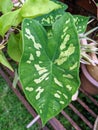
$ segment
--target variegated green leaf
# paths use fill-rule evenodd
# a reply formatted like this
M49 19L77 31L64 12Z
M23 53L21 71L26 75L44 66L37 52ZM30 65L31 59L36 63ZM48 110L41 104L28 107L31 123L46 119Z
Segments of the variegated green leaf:
M49 13L42 16L36 18L36 20L37 20L44 26L50 26L58 19L65 13L65 11L61 9L57 9L59 10L55 10Z
M66 9L67 9L67 5L62 3L63 2L54 1L61 5L61 8L57 9L58 10L53 10L53 11L47 14L40 16L36 18L34 18L40 22L38 23L40 23L44 26L50 26L58 19L64 14Z
M78 33L80 34L85 32L87 27L87 22L88 24L89 17L84 16L80 15L73 15L75 24L77 28Z
M42 121L43 125L50 119L56 115L65 107L70 103L72 96L77 90L79 86L80 82L79 81L79 70L80 56L80 52L78 36L75 25L74 26L73 17L68 13L64 14L59 20L57 20L53 26L53 33L49 38L49 40L46 32L44 29L41 24L40 24L36 21L35 20L25 19L22 25L23 34L23 40L24 50L21 61L19 67L19 75L21 83L23 87L24 92L28 100L31 104L36 110L40 116Z

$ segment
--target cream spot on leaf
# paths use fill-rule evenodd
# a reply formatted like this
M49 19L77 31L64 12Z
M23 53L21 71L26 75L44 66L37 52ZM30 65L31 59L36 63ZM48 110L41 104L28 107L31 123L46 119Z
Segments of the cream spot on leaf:
M73 79L73 76L70 74L66 74L68 75L63 74L63 77Z
M57 93L53 95L57 98L60 98L60 95Z
M73 66L70 67L70 70L72 70L76 68L78 64L77 65L77 61Z
M57 90L57 93L61 94L61 91Z
M36 92L38 92L36 96L36 100L38 100L39 99L41 94L44 90L43 88L39 87L36 89Z
M72 90L72 86L68 85L66 85L66 87L70 92Z
M40 77L38 79L34 79L34 82L37 84L41 83L42 81L46 79L49 74L50 73L46 73L44 74Z
M42 109L40 109L40 114L42 114Z
M36 51L36 56L39 57L40 57L41 53L40 51Z
M63 93L63 96L66 98L64 99L68 99L68 96Z
M25 89L30 92L34 90L32 87L26 87Z
M25 37L27 37L27 38L32 40L34 44L34 49L35 47L38 51L41 47L42 48L41 44L36 42L35 39L35 37L33 36L28 28L25 29L26 32Z
M66 48L66 45L70 38L70 36L71 35L67 34L64 39L60 46L60 50L62 50Z
M69 57L70 55L74 53L75 49L76 48L72 45L74 44L70 44L67 50L65 51L61 51L60 55L59 55L58 59L57 59L53 62L56 63L59 65L63 64Z
M64 101L60 101L60 104L64 104Z
M62 83L55 77L54 76L54 81L58 86L63 87Z
M39 74L40 75L41 75L49 70L46 69L46 67L42 67L38 64L36 64L34 65Z
M26 24L29 25L29 23Z
M32 60L30 61L34 60L34 58L33 54L30 54L29 60Z
M27 60L26 63L31 64L31 61L29 60Z
M64 23L68 24L70 22L70 18Z

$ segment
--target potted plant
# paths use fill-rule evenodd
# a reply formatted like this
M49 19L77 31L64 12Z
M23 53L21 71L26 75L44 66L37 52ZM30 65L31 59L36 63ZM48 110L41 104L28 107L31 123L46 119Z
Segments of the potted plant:
M87 43L89 42L85 39L84 39L80 42L83 44L82 53L84 56L84 62L82 58L82 60L84 63L85 64L81 64L81 71L82 69L81 78L81 87L88 93L94 95L98 94L98 65L97 50L98 52L97 46L98 42L97 44L96 41L91 40L94 42ZM97 29L96 27L95 29Z
M18 63L18 77L16 75L15 80L18 78L21 83L24 92L26 97L32 106L34 107L41 118L43 126L50 119L55 116L64 108L71 102L73 96L79 88L80 84L79 72L80 68L80 43L81 35L86 31L87 23L89 18L84 16L76 15L72 15L68 12L64 12L67 6L60 2L55 0L40 0L40 2L37 0L27 0L23 3L16 3L13 8L13 4L11 3L10 9L3 7L7 1L3 1L1 5L0 11L3 13L0 18L0 34L2 37L2 43L0 46L1 51L0 56L0 62L7 67L12 71L14 70L8 62L4 54L3 48L7 45L7 52L10 57Z

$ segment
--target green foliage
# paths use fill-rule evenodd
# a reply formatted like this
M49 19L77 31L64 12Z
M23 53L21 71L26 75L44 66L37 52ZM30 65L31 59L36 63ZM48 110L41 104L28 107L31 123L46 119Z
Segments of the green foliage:
M8 31L9 36L8 41L4 41L8 43L7 51L10 57L15 61L19 62L19 75L23 88L25 94L28 100L31 104L36 110L40 116L42 120L43 126L50 119L56 115L64 108L70 103L73 95L77 90L80 84L79 76L80 56L80 47L79 34L84 32L86 29L88 18L83 16L78 15L74 16L64 11L67 9L67 6L55 0L49 1L51 0L26 0L22 7L17 8L13 12L11 6L8 11L0 17L0 34L3 38ZM7 61L2 51L2 45L0 51L0 63L6 66L10 69L13 70L9 63ZM10 28L16 32L9 34ZM22 30L20 25L22 22ZM22 36L20 35L22 31ZM2 4L3 9L4 5ZM1 8L0 9L2 12Z
M20 9L17 10L12 12L5 13L7 14L1 16L0 19L0 34L3 38L5 34L11 27L12 26L16 26L20 23L21 19L19 16Z
M53 35L51 36L53 40L52 41L48 38L47 34L41 24L34 20L29 19L25 19L22 26L23 32L23 41L24 50L20 64L19 69L19 74L22 85L27 98L34 108L36 109L42 120L43 125L51 118L58 114L62 109L68 105L71 100L72 96L77 90L80 84L79 79L79 74L80 56L80 52L79 41L77 31L74 22L73 17L68 13L64 15L58 20L54 23L52 29Z
M21 57L23 49L22 51L22 42L21 35L20 34L16 34L12 33L10 36L8 43L7 51L10 57L14 60L18 62L19 62Z
M79 15L73 15L75 24L77 29L77 32L80 34L85 32L87 27L87 23L89 19L89 17L87 17Z
M21 13L22 17L28 18L26 17L32 17L33 18L41 15L46 14L56 9L61 8L62 7L58 4L56 4L56 3L49 0L39 0L41 1L37 0L26 0L26 1L23 6L21 10Z
M0 50L0 63L7 67L8 67L12 72L13 70L11 66L7 60L3 52Z
M50 12L59 8L61 8L61 5L55 3L49 0L39 0L41 1L35 0L27 0L21 8L14 11L10 11L10 10L5 14L0 17L0 35L3 36L4 36L6 32L10 29L11 26L18 26L19 23L22 22L23 18L26 17L36 17L40 15L46 14ZM5 6L3 5L2 3L2 7L4 10ZM9 7L9 5L7 5L7 2L5 2L7 7Z
M13 6L12 0L0 0L0 11L4 14L12 10Z

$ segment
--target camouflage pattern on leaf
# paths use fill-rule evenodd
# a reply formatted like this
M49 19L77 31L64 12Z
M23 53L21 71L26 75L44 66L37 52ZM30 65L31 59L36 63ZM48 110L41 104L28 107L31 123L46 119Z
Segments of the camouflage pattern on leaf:
M55 116L71 102L72 96L77 90L80 84L79 77L80 54L80 49L78 36L76 28L73 21L74 21L72 16L68 13L64 15L58 20L53 24L53 31L52 29L53 34L48 39L48 36L42 25L37 22L38 21L27 19L25 19L22 25L23 35L22 33L24 50L22 57L19 67L19 75L21 83L23 87L24 92L28 100L38 113L40 115L42 122L43 126L50 119Z
M88 24L89 17L84 16L80 15L73 15L75 24L77 29L77 32L80 34L85 32L87 27L87 22Z
M52 26L52 24L64 14L65 14L65 10L66 10L68 6L67 5L62 3L63 2L54 1L62 6L61 7L61 8L54 10L51 12L47 14L40 16L36 18L34 18L40 22L38 23L40 23L44 26Z

